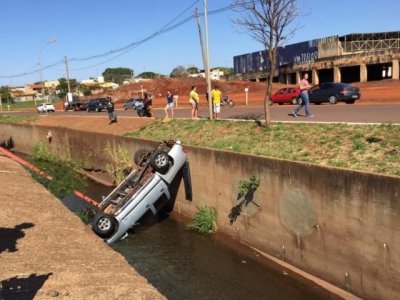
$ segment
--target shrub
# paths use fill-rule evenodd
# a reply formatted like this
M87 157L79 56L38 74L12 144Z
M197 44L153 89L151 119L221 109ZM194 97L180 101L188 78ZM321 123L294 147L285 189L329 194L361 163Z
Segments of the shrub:
M191 223L188 224L187 227L192 230L196 231L200 233L209 233L216 232L217 228L217 214L214 208L210 208L205 205L201 205L203 206L198 207L198 211L194 217Z

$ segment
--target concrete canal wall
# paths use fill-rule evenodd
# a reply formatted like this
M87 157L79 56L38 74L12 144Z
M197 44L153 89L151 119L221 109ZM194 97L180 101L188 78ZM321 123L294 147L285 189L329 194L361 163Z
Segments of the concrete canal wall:
M195 214L199 205L203 204L217 208L219 230L233 237L365 298L372 299L400 299L400 188L400 177L395 177L324 167L303 163L233 153L194 147L188 147L193 188L193 202L185 201L183 189L180 189L175 206L176 211L191 216ZM53 152L82 161L87 165L95 168L104 169L108 158L104 150L109 142L112 146L120 145L132 153L140 148L150 148L158 143L117 136L57 128L23 125L9 125L1 124L0 129L0 141L12 137L15 150L29 153L33 145L39 140L47 141L46 136L51 131L52 140L50 146ZM245 205L236 220L231 224L228 216L241 199L238 200L238 184L241 179L247 179L254 173L260 180L260 185L254 194L254 198Z

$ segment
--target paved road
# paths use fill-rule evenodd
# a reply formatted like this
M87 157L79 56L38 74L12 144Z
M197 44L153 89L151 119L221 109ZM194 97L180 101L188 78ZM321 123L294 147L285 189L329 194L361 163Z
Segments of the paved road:
M335 105L326 104L318 105L311 105L312 113L316 116L313 118L307 118L300 116L297 119L289 115L293 110L295 106L289 105L274 105L270 107L273 121L293 121L322 122L340 122L363 123L388 123L388 122L400 124L400 103L384 104L355 104L351 105L339 103ZM222 109L221 118L228 119L251 119L258 118L263 119L263 107L248 107L241 106L232 108L224 107ZM85 111L79 112L67 111L69 112L57 111L53 114L60 115L77 115L82 116L86 115L91 116L102 114L106 114L106 112L97 113L93 112L88 113ZM190 118L190 107L175 108L175 117L180 118ZM122 110L117 111L118 116L137 116L136 112L132 110L126 111ZM209 111L207 106L200 107L199 116L205 118L209 116ZM163 109L155 108L154 113L157 118L161 118L165 115ZM37 112L1 112L4 114L12 114L37 115Z

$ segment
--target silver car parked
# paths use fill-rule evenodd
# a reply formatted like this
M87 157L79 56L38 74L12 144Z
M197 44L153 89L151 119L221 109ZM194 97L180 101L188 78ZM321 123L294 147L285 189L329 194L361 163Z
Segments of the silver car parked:
M149 213L156 215L171 200L170 185L178 173L186 164L187 156L179 140L177 141L170 141L161 143L155 150L138 150L135 154L134 159L139 168L129 174L99 205L99 209L92 222L92 228L95 233L107 241L107 243L113 243L125 236L128 230L138 223L143 216Z

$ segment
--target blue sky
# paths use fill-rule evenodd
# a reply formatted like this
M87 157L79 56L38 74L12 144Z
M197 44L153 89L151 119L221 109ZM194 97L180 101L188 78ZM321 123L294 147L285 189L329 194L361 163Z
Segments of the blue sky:
M2 16L0 20L0 85L21 85L41 80L38 70L40 56L42 66L55 65L42 71L44 81L65 77L65 68L62 61L66 55L69 60L70 78L81 79L98 76L108 67L127 67L133 69L136 75L146 71L151 71L167 75L178 65L203 67L196 20L192 19L181 26L162 34L135 47L124 53L120 52L91 60L78 60L100 54L104 54L142 40L157 32L175 19L174 24L192 15L196 7L203 13L203 1L187 0L77 0L61 1L39 0L2 0ZM301 26L289 43L293 43L335 35L364 32L400 31L398 13L400 9L400 0L298 0L299 6L304 15L294 21ZM209 43L211 67L220 66L233 67L233 56L261 50L262 46L251 38L239 27L232 22L238 14L230 10L209 16ZM208 10L212 11L229 5L232 0L208 0ZM9 76L32 72L33 74L10 78ZM54 44L47 43L54 38L58 41Z

